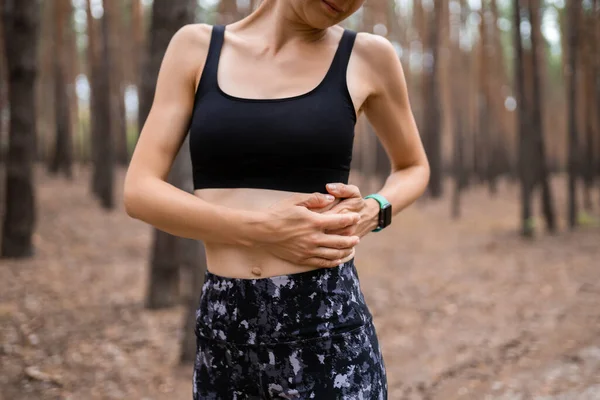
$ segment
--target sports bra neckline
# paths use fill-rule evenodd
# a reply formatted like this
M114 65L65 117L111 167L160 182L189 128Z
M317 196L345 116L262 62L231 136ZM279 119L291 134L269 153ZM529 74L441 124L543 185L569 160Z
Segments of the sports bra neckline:
M301 99L309 96L320 90L327 82L333 72L334 67L340 56L342 45L344 41L351 32L345 28L335 50L334 55L329 64L326 73L316 86L306 92L296 95L284 97L272 98L249 98L232 95L224 91L221 87L218 80L218 72L220 61L221 50L224 42L224 37L227 25L215 25L213 28L213 35L217 35L219 38L219 44L217 49L215 71L214 84L219 94L231 100L235 101L253 103L272 103L283 102Z

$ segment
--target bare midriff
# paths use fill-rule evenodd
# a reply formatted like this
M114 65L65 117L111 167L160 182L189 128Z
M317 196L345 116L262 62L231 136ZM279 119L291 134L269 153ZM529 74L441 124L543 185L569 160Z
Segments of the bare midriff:
M280 258L259 248L251 248L234 245L225 245L207 240L205 244L208 270L217 275L235 278L253 279L304 272L317 269L317 267L293 263ZM279 201L294 194L293 192L264 189L242 188L212 188L208 189L199 189L194 192L196 196L208 202L232 208L253 211L259 211L266 210ZM342 262L348 261L354 257L354 249L352 254L344 258Z

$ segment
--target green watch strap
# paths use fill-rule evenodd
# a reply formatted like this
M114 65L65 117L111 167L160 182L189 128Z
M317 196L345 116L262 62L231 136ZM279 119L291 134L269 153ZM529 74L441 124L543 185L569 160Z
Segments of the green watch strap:
M386 206L390 204L387 200L386 198L379 194L375 193L365 196L364 199L366 199L371 198L376 200L378 202L380 206L380 210ZM373 230L373 232L377 232L383 229L383 227L379 226Z

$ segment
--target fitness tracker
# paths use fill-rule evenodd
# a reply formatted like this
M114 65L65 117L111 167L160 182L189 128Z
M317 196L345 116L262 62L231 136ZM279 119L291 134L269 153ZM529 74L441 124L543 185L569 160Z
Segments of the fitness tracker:
M373 198L379 203L380 207L378 219L378 226L372 231L377 232L381 230L387 226L391 224L392 214L392 207L390 203L382 196L378 194L371 194L364 197L365 200L369 198Z

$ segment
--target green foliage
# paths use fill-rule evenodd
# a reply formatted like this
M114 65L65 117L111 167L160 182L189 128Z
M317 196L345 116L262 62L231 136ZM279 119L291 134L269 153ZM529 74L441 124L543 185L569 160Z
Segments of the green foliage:
M139 133L138 126L137 122L132 121L128 121L127 124L127 135L126 133L127 140L127 144L128 154L130 155L132 154L138 139Z
M525 225L526 229L530 231L534 231L536 226L536 218L532 216L525 221Z
M583 227L599 227L600 225L600 218L594 217L596 216L591 215L585 211L581 211L578 213L577 220L578 224Z

